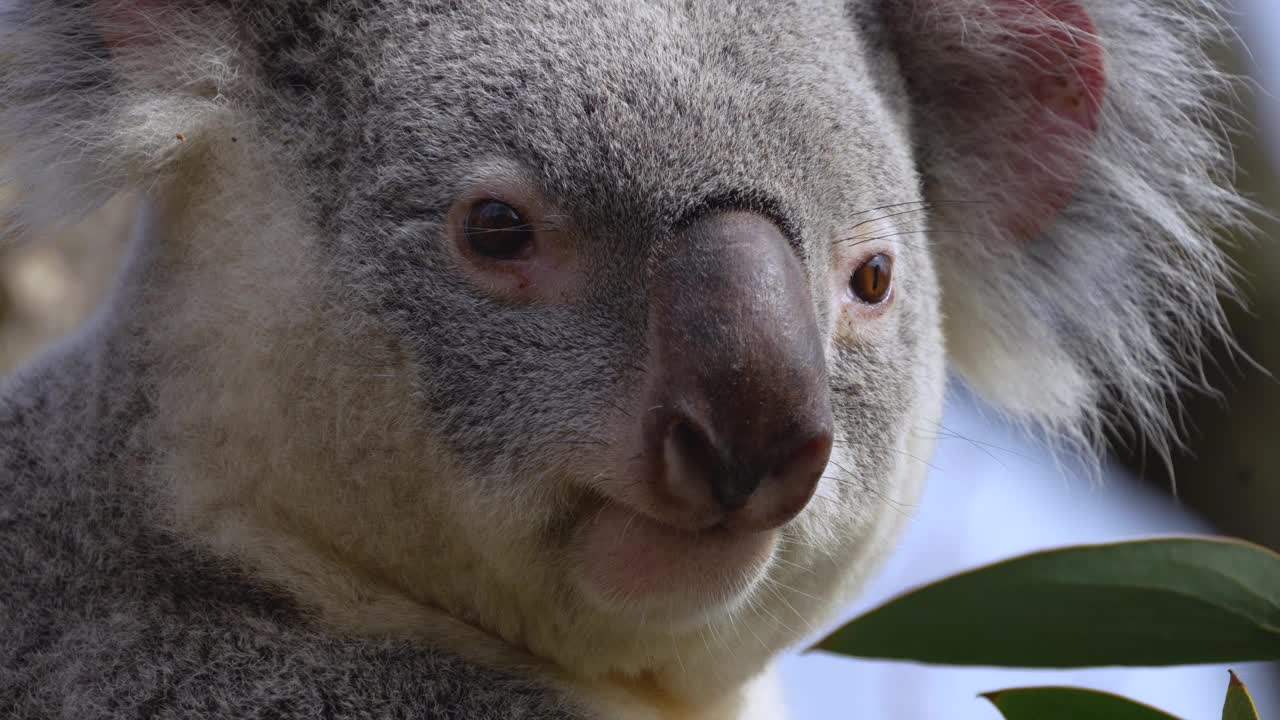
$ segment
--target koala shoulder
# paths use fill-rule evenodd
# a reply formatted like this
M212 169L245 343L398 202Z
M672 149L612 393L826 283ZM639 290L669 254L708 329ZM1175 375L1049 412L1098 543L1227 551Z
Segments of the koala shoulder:
M281 720L322 718L439 718L585 720L598 716L575 703L565 691L513 666L499 671L410 641L343 637L322 631L292 599L236 567L161 529L140 485L140 459L126 432L102 432L103 428L127 429L148 411L136 398L113 395L108 384L86 385L85 377L122 379L134 370L110 359L111 353L87 352L67 345L0 383L0 563L5 577L0 603L0 716L17 720L59 717L96 718L148 717L193 720L270 715Z

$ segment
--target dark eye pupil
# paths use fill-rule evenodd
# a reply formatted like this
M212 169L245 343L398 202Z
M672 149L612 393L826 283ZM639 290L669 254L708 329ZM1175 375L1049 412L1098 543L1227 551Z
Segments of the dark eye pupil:
M892 265L891 259L885 255L876 255L864 263L855 271L850 284L854 293L860 300L872 304L876 304L884 301L888 295L891 287Z
M465 228L466 241L472 250L480 255L495 259L512 259L520 257L532 247L534 236L533 229L514 207L498 201L484 201L473 206L467 216Z

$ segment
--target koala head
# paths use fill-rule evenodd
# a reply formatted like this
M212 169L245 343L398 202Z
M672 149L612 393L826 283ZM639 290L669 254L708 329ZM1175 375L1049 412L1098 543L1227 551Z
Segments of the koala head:
M14 148L9 177L24 194L9 221L16 227L86 207L123 188L149 191L155 218L116 308L148 341L138 349L158 406L149 476L173 501L180 530L247 562L354 626L414 634L426 616L443 615L583 676L642 678L680 696L733 687L838 607L884 552L922 478L939 418L947 363L1015 418L1088 440L1104 422L1098 408L1119 404L1160 435L1163 393L1183 380L1177 362L1217 323L1223 263L1202 228L1234 219L1240 203L1219 181L1222 158L1204 95L1218 80L1198 45L1213 22L1184 2L1165 10L1083 0L835 1L520 0L516 2L13 0L1 3L0 141Z

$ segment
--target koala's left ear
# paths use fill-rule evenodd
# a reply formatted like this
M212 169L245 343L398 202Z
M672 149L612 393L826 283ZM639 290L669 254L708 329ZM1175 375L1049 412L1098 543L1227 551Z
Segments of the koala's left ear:
M1160 443L1167 439L1169 392L1192 376L1202 342L1224 326L1218 295L1226 289L1227 265L1210 236L1218 226L1238 224L1247 205L1228 187L1229 151L1211 106L1225 79L1205 56L1203 44L1221 29L1220 20L1195 0L878 0L906 81L912 107L913 139L931 210L931 243L937 252L950 362L982 394L1017 417L1096 439L1103 406L1125 407Z
M229 14L216 3L167 0L0 0L0 189L19 197L12 207L0 207L0 241L25 229L75 220L119 192L153 187L210 129L231 123L229 86L236 82L238 67Z

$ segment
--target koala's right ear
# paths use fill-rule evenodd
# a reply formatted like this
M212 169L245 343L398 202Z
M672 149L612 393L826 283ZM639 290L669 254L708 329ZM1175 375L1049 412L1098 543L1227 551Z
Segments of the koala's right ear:
M1219 294L1227 289L1226 264L1211 236L1220 227L1239 223L1245 205L1226 182L1230 154L1211 105L1225 80L1205 55L1204 43L1222 30L1221 20L1200 0L879 0L911 97L915 149L933 217L930 240L937 253L950 361L979 392L1021 420L1036 422L1083 439L1097 439L1105 422L1098 408L1121 407L1162 448L1172 426L1167 407L1171 392L1191 377L1204 339L1223 330Z
M231 25L210 3L167 0L0 0L0 185L11 194L8 207L0 208L0 239L30 227L73 221L121 191L152 186L184 153L189 153L206 130L229 122L226 87L235 79L236 67L227 36Z

